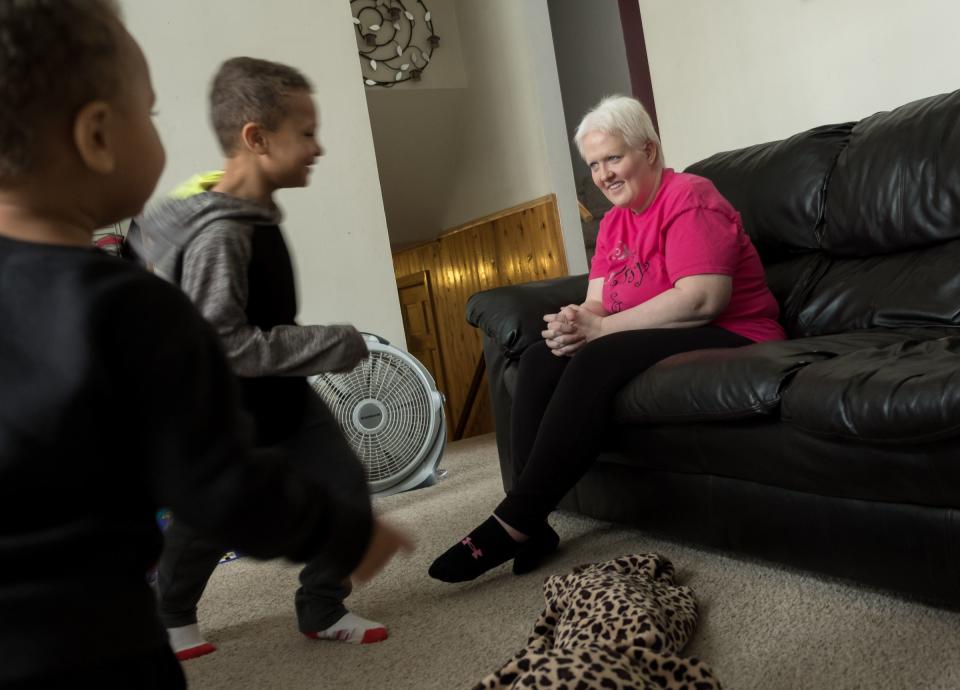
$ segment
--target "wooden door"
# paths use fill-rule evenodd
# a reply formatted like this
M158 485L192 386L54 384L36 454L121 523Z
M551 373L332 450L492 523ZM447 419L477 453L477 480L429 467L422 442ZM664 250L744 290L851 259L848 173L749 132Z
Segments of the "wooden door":
M448 398L447 384L440 345L429 269L397 278L397 282L403 325L408 352L419 360L427 369L433 377L439 390ZM448 428L448 434L454 422L451 418L449 401L445 405Z

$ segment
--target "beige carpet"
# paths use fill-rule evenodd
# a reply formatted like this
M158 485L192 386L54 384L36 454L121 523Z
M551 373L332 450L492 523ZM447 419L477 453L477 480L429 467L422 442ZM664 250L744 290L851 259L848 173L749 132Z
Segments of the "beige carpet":
M540 583L545 574L565 572L579 563L603 560L625 553L656 551L668 556L677 567L678 581L693 587L701 606L701 622L687 651L709 662L727 689L860 688L960 688L960 615L855 586L775 566L653 538L638 531L561 513L551 519L564 541L560 554L539 572L516 578L507 565L470 584L448 585L431 580L425 573L432 559L488 515L502 493L493 436L486 436L449 445L442 465L450 474L435 487L377 500L378 511L417 535L421 544L416 554L391 564L376 581L354 592L348 601L351 610L389 625L392 636L383 643L361 646L307 640L297 633L292 603L298 568L283 562L260 563L246 558L218 567L201 605L201 624L220 651L184 664L192 689L239 688L418 690L468 688L522 646L542 605Z

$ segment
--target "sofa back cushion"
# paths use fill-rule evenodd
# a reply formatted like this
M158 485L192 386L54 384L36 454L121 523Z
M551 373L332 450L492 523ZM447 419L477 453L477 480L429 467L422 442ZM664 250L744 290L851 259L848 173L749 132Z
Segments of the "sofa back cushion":
M821 248L833 257L863 257L917 249L948 240L960 238L960 91L916 101L887 112L875 113L854 125L849 140L841 151L829 181L823 230L820 234Z
M877 113L856 123L819 127L780 141L716 155L689 167L688 171L710 178L739 211L765 265L769 284L781 307L781 319L790 337L805 337L859 329L960 325L960 214L960 91L919 100L888 112Z
M826 181L838 156L845 146L854 123L815 128L784 140L716 154L687 168L686 172L709 178L741 215L745 229L765 263L775 262L797 253L817 251L821 248L818 234L824 210Z
M687 168L687 172L707 177L741 214L744 227L758 251L767 271L768 283L781 308L780 320L791 338L802 334L795 318L805 300L811 272L821 270L819 234L823 226L827 182L836 160L846 144L855 123L823 126L793 136L784 140L716 154Z
M822 271L805 295L801 305L793 314L790 333L793 338L830 333L842 333L860 329L918 327L928 326L945 327L960 326L960 239L937 245L932 245L916 250L851 259L824 258Z

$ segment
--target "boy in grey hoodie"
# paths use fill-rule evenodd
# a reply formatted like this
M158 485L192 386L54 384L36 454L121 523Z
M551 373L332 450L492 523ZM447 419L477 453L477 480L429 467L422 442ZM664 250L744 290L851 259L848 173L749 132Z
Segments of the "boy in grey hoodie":
M331 443L318 446L316 471L328 473L357 464L333 418L306 382L305 375L353 369L369 352L361 335L352 325L297 325L297 301L291 260L280 229L281 212L272 200L276 189L306 186L312 164L323 152L316 138L317 120L308 80L291 67L253 58L235 58L224 62L214 79L210 95L212 122L227 160L223 172L202 174L182 186L168 199L148 209L129 238L135 253L156 273L181 286L218 333L234 372L240 376L243 404L254 420L257 446L289 444L307 428L325 427ZM158 571L159 611L179 659L190 659L216 650L198 632L196 607L208 579L227 545L208 542L175 517L168 529ZM377 642L387 637L385 626L347 612L342 600L351 592L347 574L317 560L304 567L295 600L300 630L307 636L357 643Z

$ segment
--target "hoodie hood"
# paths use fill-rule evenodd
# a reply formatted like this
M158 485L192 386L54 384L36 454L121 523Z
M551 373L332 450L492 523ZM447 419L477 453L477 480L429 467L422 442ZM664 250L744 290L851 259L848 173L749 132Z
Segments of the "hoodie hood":
M283 217L280 211L274 204L267 206L210 190L222 178L222 173L203 173L180 185L171 196L153 204L140 216L136 218L127 239L135 255L149 270L171 282L179 284L183 254L187 245L202 231L213 224L226 223L240 225L278 225Z

